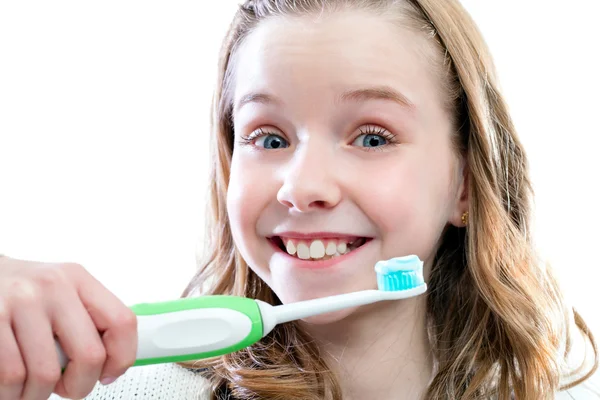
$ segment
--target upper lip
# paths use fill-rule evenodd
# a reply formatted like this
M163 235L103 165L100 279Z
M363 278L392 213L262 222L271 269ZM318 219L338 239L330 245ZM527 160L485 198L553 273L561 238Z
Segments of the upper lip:
M317 232L305 233L290 231L285 232L279 232L273 235L274 238L276 236L291 239L303 239L307 240L312 239L326 239L330 238L345 239L353 239L357 238L366 237L361 235L353 235L336 232Z

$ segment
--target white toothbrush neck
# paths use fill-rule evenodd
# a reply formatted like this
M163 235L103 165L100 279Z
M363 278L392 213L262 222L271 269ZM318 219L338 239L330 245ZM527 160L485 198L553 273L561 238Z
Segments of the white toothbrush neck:
M401 299L415 296L426 292L426 284L413 289L400 291L368 290L298 302L284 305L274 306L256 299L260 308L263 321L263 338L278 324L305 318L339 310L374 303L380 301Z
M348 308L372 303L383 300L382 292L378 290L368 290L327 297L293 303L274 307L273 311L278 324L322 314Z

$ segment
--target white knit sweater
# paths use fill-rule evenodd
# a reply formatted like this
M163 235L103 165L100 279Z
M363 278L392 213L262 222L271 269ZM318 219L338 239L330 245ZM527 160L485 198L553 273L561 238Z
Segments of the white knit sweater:
M114 382L105 386L98 382L93 391L84 399L91 400L210 400L210 390L206 380L197 373L176 364L158 364L130 368ZM63 398L54 394L48 400L59 400Z
M105 386L98 383L91 394L84 399L88 400L208 400L210 396L210 390L205 379L197 373L174 364L160 364L131 368L112 384ZM571 389L557 393L556 400L600 400L600 389L597 382L593 379ZM56 395L52 395L49 400L58 400L63 399Z

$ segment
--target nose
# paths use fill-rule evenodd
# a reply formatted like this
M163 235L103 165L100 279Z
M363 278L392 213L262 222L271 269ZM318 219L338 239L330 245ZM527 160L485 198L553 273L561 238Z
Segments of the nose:
M341 201L342 193L336 178L335 160L332 153L315 143L306 143L302 148L298 148L289 162L288 166L283 171L283 183L277 194L278 201L290 209L299 212L307 212L334 207Z

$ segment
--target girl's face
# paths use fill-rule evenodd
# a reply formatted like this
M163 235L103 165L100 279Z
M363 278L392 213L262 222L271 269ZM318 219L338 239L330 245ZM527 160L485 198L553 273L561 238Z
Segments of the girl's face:
M426 274L444 228L449 222L458 225L464 206L461 163L451 145L452 125L444 104L440 81L431 68L432 52L424 37L368 13L348 12L313 20L309 18L275 18L262 22L239 49L233 75L234 90L233 94L235 139L227 204L231 227L236 245L247 263L272 289L283 303L287 303L377 287L374 264L379 260L414 254L425 260ZM354 311L346 310L311 319L311 323L325 323L341 319Z

